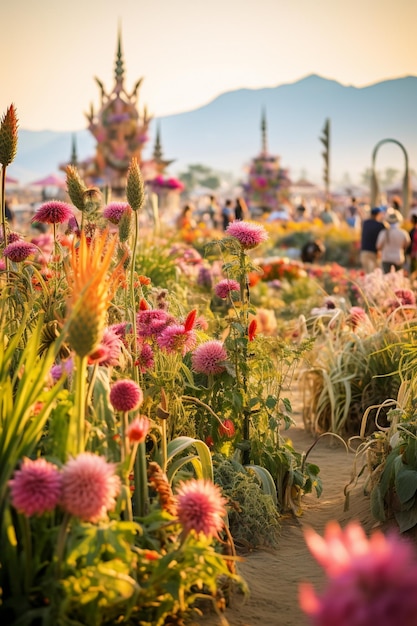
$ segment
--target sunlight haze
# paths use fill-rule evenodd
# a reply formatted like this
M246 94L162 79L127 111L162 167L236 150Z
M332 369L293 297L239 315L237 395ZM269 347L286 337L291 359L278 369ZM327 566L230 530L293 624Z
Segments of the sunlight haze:
M1 69L1 114L13 102L16 107L21 128L33 130L78 130L86 127L85 111L99 103L99 90L93 77L99 77L108 92L113 88L118 31L120 27L125 71L125 86L128 92L137 80L143 76L139 102L140 109L146 104L151 115L158 117L191 110L203 106L224 92L241 88L263 88L294 82L312 73L349 85L360 87L387 79L417 74L417 40L415 33L417 18L417 2L410 0L353 0L349 3L336 0L259 0L255 1L213 0L208 3L197 0L151 0L120 0L116 2L89 0L59 3L54 0L15 0L2 5Z

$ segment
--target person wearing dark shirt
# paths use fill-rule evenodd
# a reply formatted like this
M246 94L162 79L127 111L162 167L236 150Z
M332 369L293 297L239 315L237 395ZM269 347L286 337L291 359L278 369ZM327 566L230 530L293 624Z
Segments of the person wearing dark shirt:
M380 231L386 229L382 221L383 217L383 212L381 208L376 207L371 210L371 216L362 223L361 239L360 260L361 265L365 272L366 273L372 273L379 265L378 252L376 246L376 242Z

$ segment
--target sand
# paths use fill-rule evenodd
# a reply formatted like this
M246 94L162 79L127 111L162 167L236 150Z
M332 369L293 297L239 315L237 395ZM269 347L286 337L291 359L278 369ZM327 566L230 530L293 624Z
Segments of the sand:
M333 438L325 437L319 440L309 455L309 460L319 466L324 490L320 498L313 494L302 496L302 514L299 518L291 514L282 517L281 539L278 549L274 551L256 551L243 555L237 569L249 585L250 595L246 598L239 594L234 594L222 617L210 612L192 624L206 626L307 626L309 622L299 608L298 597L299 582L310 581L318 591L322 588L325 580L322 569L312 557L304 541L303 527L309 525L321 534L328 520L336 520L344 527L349 520L359 520L367 533L378 526L370 511L369 499L364 492L364 478L361 478L351 493L348 511L344 511L345 499L344 488L350 482L355 454L347 451L344 446ZM297 452L307 451L316 438L305 432L298 406L295 415L296 426L291 428L288 433Z

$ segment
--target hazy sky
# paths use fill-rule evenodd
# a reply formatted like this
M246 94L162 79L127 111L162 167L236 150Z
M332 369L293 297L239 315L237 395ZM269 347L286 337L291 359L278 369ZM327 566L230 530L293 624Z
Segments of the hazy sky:
M0 49L0 116L13 101L16 107L21 128L33 130L78 130L86 127L85 113L93 102L96 109L99 104L99 90L93 77L98 76L108 92L113 88L118 27L120 23L125 67L125 86L129 92L138 78L144 78L140 91L140 109L145 103L154 117L191 110L207 103L223 92L244 87L254 88L269 87L296 81L311 73L359 87L383 80L408 75L417 75L417 0L72 0L65 2L54 0L13 0L2 3Z

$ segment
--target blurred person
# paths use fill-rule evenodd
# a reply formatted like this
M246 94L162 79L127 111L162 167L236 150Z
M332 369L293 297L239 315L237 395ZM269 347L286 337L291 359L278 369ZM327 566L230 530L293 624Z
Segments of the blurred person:
M234 210L235 219L238 220L242 220L246 219L249 214L248 208L245 201L243 197L238 197L236 200Z
M417 271L417 214L413 213L411 216L411 221L412 227L409 231L410 238L411 242L406 252L406 255L409 259L409 267L410 275Z
M403 268L405 263L405 251L409 248L411 241L409 233L401 227L403 220L401 213L397 209L389 208L386 215L386 223L390 226L378 234L376 245L377 250L381 252L382 269L385 274L390 273L392 266L397 271Z
M209 198L209 203L207 208L207 212L209 217L210 225L214 228L218 228L219 206L217 201L214 195L210 195Z
M323 210L319 215L319 219L321 220L323 224L328 225L340 226L340 221L338 217L335 212L331 209L331 207L330 203L326 203Z
M322 241L318 239L314 239L316 240L309 241L304 244L301 249L301 260L305 263L317 263L320 258L324 255L325 251L325 247Z
M191 205L186 204L183 208L177 220L177 227L180 231L185 229L188 230L195 228L196 224L193 215L193 211Z
M356 197L351 197L351 204L347 208L346 213L345 220L348 226L355 229L359 227L361 222L360 217L359 209L358 209Z
M386 229L383 220L384 213L380 207L373 207L369 218L364 220L362 224L361 235L360 260L361 265L366 274L371 273L379 266L379 256L376 245L377 239L380 232Z
M233 221L234 217L234 210L232 206L232 202L230 199L226 199L221 211L222 219L223 230L225 231L227 228L230 222Z

